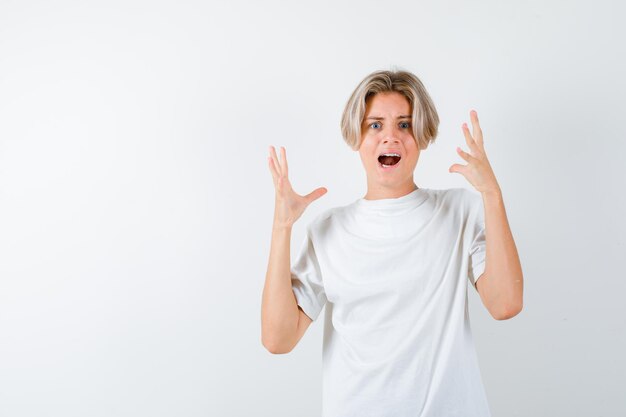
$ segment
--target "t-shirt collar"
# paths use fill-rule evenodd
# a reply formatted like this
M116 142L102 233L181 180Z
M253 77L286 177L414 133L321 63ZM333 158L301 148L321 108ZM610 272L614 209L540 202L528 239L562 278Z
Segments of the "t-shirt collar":
M392 215L401 214L419 205L428 198L427 189L423 188L417 188L411 192L402 196L394 198L387 198L371 200L360 198L356 200L355 207L359 212L386 215Z

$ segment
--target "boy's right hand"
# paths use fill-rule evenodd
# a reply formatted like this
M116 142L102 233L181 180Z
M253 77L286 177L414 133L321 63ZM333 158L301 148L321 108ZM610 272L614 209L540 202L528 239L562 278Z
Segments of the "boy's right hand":
M281 146L281 159L279 163L274 147L270 145L270 155L268 158L269 167L272 175L276 193L275 200L274 225L281 226L291 227L302 214L308 205L326 193L327 189L323 187L318 188L304 196L297 194L292 188L288 178L288 167L285 148Z

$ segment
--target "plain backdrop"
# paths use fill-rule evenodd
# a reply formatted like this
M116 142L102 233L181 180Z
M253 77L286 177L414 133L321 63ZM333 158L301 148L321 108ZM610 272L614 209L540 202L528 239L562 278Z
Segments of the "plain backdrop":
M474 187L460 174L447 172L452 163L464 163L454 148L468 150L460 126L476 108L483 128L487 154L498 179L522 263L525 281L524 310L511 320L494 321L470 286L470 319L484 382L493 416L626 416L626 308L625 237L626 192L624 6L618 1L370 1L328 2L74 1L0 1L0 415L4 417L59 416L320 416L322 321L315 321L292 353L272 356L261 344L260 309L270 244L274 191L267 160L269 145L286 147L292 185L301 195L323 185L329 192L310 206L292 230L292 260L303 238L305 225L324 209L350 203L366 194L366 182L360 159L342 140L338 123L349 95L363 77L377 69L406 69L421 77L436 105L442 122L436 142L420 155L414 182L425 188Z

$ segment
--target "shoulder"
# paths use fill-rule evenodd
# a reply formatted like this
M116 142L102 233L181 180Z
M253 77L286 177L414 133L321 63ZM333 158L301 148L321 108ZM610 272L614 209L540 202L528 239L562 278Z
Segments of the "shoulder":
M479 204L482 200L480 194L466 188L456 187L445 190L448 198L467 208L473 207Z
M328 231L344 213L345 207L336 207L328 208L324 210L315 216L313 218L307 227L309 233L317 235Z
M440 192L448 198L457 200L462 201L470 200L477 195L477 194L466 188L460 187L455 187L453 188L438 190L436 190Z
M461 201L467 198L472 192L464 188L458 187L443 189L429 188L423 188L423 190L427 192L429 196L444 201Z
M463 188L459 188L459 197L463 208L464 216L471 224L484 224L484 210L482 197L479 192Z
M482 198L479 193L473 191L466 188L458 187L435 190L430 191L435 193L437 202L436 205L445 207L446 210L454 213L462 218L476 217L482 208Z

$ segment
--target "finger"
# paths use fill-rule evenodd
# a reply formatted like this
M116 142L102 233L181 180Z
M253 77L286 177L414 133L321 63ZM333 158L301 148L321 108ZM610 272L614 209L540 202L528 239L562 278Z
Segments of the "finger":
M468 128L467 123L464 122L462 125L462 129L467 145L471 147L472 142L473 144L473 139L470 133Z
M470 162L474 159L472 155L462 150L461 148L457 147L456 149L458 154L465 160L468 162Z
M478 116L476 110L472 110L471 112L470 110L470 116L472 123L473 128L472 133L474 140L478 143L482 144L482 130L479 123Z
M280 166L277 161L276 154L275 154L273 146L270 146L270 157L273 173L274 182L275 186L278 186L281 175Z
M273 160L274 165L278 173L278 177L282 175L282 169L278 160L275 149L273 146L270 146L270 154Z
M469 129L466 122L462 124L462 129L466 142L471 152L472 150L477 156L480 152L480 151L477 146L469 131Z
M325 194L326 194L327 190L325 187L320 187L311 192L305 196L305 198L309 204Z
M464 124L460 127L463 131L463 135L465 136L465 142L472 153L474 157L475 156L481 155L483 153L482 149L478 145L470 133L466 123L462 123Z
M274 165L273 160L271 156L268 156L267 159L271 174L275 185L276 185L278 178L279 175Z
M284 168L284 175L288 177L288 166L286 156L286 151L284 147L281 147L281 153L282 161Z
M454 164L449 168L449 172L452 173L459 173L463 175L465 175L466 170L466 166L464 165L458 164Z

